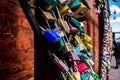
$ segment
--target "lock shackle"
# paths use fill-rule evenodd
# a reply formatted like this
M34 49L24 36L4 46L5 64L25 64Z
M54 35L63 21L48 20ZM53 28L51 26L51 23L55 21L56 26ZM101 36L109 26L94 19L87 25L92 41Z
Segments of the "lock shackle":
M52 54L56 61L59 61L60 60L53 52Z
M55 18L54 26L57 28L58 26L57 22L57 18L53 10L51 10L52 13L54 18Z
M51 29L50 25L47 19L45 19L46 22L49 29Z
M55 18L55 19L57 22L57 18L53 10L51 10L52 13L54 18Z
M58 7L56 7L57 13L59 18L61 19L62 18L59 11Z
M47 19L46 18L45 16L44 19L45 17L45 21L49 29L51 29L50 25ZM38 7L43 14L44 16L44 10L41 9L40 6Z
M39 25L38 27L43 31L45 32L46 31L43 27Z
M66 40L67 40L68 43L70 43L69 39L68 38L65 32L64 33L65 36L63 37L63 41L66 42ZM65 40L65 39L67 39Z

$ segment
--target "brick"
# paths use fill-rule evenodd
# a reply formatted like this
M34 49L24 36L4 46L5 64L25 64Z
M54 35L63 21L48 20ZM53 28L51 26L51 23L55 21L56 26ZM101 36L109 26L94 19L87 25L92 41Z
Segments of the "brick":
M2 27L1 25L1 29L0 32L1 30L0 34L1 38L0 39L4 40L3 39L5 40L6 39L12 39L13 41L14 37L15 39L18 34L19 28L15 26L12 26L8 25L10 26L6 25L8 26L3 25Z
M33 37L31 31L28 30L30 29L20 29L18 33L18 35L16 39L17 39L16 44L16 50L26 50L32 47L33 47Z
M28 50L28 52L24 53L24 51L15 51L13 50L5 52L0 54L0 73L1 71L0 75L14 75L18 73L20 73L24 71L33 69L34 67L33 49L29 49L31 50ZM28 55L30 56L27 56Z
M1 76L0 74L1 79L0 80L30 80L28 79L33 78L33 80L34 80L34 76L33 72L34 74L34 69L30 69L32 70L27 70L14 74L7 76L5 75ZM2 77L5 76L7 77Z

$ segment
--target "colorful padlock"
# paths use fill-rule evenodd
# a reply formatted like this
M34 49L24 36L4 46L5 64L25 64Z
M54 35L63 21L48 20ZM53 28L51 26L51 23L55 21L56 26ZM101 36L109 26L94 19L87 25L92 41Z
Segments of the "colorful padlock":
M63 7L63 5L59 5L60 14L63 15L68 12L69 8L69 6L68 5L64 5Z
M73 17L72 16L68 18L70 19L70 20L73 24L79 28L79 26L81 26L80 22Z
M80 4L80 0L74 0L74 2L70 3L69 6L71 9L76 8L74 7L80 6L81 2Z
M81 4L75 12L74 10L74 15L73 16L78 19L87 15L88 11L88 9L82 2Z
M43 27L39 26L40 28L43 32L43 36L49 40L51 43L52 41L52 43L60 40L60 36L53 30L47 29L46 31Z
M87 65L83 62L81 62L81 63L77 65L78 71L79 72L81 73L87 69L88 69Z
M45 0L46 3L55 7L58 6L59 3L55 0Z
M56 8L58 15L59 19L58 17L58 22L59 24L66 33L70 33L70 31L69 27L67 23L64 19L65 18L61 17L60 13L58 8L56 6Z
M69 69L62 60L61 60L54 54L52 54L55 59L57 66L64 72L68 72Z

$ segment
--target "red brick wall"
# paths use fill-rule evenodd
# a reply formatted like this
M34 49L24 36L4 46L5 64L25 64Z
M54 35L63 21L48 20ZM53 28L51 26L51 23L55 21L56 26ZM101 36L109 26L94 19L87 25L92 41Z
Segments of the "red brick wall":
M84 20L85 26L85 32L92 37L91 45L92 44L93 45L93 49L91 49L91 53L94 55L93 58L93 59L95 63L94 67L93 67L96 72L98 72L99 66L99 29L98 18L98 14L96 14L96 8L94 7L95 3L96 5L95 0L89 0L89 5L90 3L91 8L89 12L90 17L85 21Z
M28 80L28 79L33 77L34 73L34 58L33 39L33 33L29 24L22 10L19 5L17 0L0 0L0 8L1 6L0 13L0 80Z
M34 66L34 53L33 44L34 40L33 37L33 33L27 20L23 12L18 3L18 1L14 0L1 0L0 3L0 7L2 7L0 11L0 18L1 16L0 23L0 80L15 80L19 79L22 80L26 80L32 77L33 77L34 74L33 70ZM95 2L95 0L89 0L91 5L91 10L89 11L90 15L90 19L89 17L87 21L84 21L85 25L85 32L92 37L93 41L92 39L91 44L93 45L93 49L91 49L91 53L95 54L94 55L93 59L95 63L94 68L96 72L98 71L99 67L98 62L99 64L99 33L98 20L98 16L96 13L96 8L94 7L93 6Z

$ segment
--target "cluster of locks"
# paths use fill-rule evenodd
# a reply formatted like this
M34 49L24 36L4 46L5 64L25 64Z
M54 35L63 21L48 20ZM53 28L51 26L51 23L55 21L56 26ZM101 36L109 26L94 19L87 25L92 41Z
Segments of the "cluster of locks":
M110 63L112 51L112 43L113 45L112 41L113 43L112 32L112 28L110 27L109 18L109 13L105 5L101 4L102 5L103 5L102 9L103 7L104 22L104 28L103 39L103 43L101 53L102 53L101 60L101 80L108 80L108 76L110 69Z
M87 18L89 14L88 12L90 8L89 4L87 0L45 0L41 1L41 4L37 4L34 0L29 0L28 2L30 6L36 9L38 9L43 23L39 23L39 26L38 26L44 38L51 44L47 51L49 56L52 61L56 66L58 68L60 77L56 80L95 80L99 77L97 73L94 72L92 67L94 64L94 62L92 60L93 55L90 53L90 49L93 47L90 43L90 42L92 39L91 37L84 32L84 25L82 21L86 19ZM108 37L112 37L110 35L110 29L109 27L105 27L105 38L103 42L105 42L103 45L103 54L104 54L102 58L102 70L108 69L109 68L109 64L107 56L109 55L107 54L105 54L105 50L107 50L110 41ZM106 15L105 17L106 21L105 26L108 26L108 22L107 13L108 12L104 11ZM104 6L100 5L99 4L97 11L99 14L100 12L100 8ZM107 44L106 41L106 40L108 40ZM33 5L36 4L38 5Z

